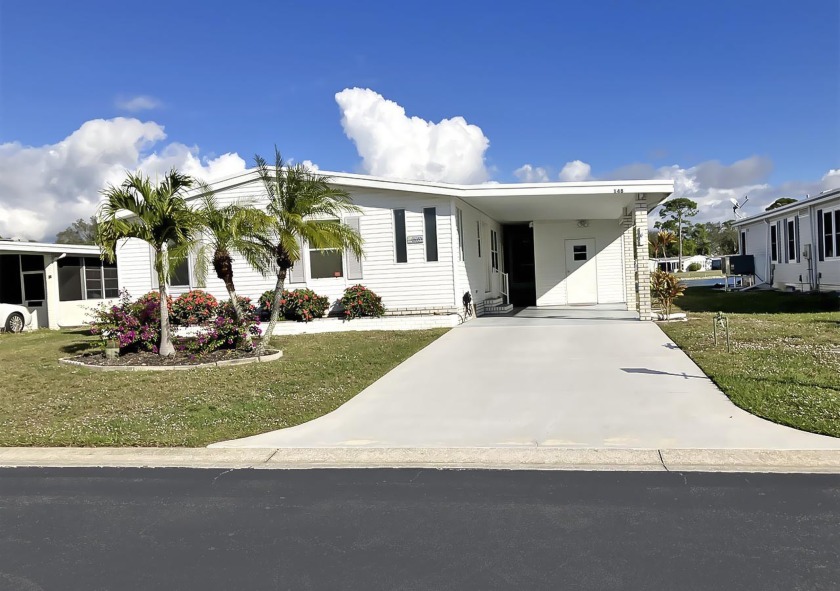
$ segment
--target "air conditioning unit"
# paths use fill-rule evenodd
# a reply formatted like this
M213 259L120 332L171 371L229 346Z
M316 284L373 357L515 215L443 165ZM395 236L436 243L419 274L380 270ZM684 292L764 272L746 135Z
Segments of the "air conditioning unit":
M807 259L805 260L810 260L812 255L812 248L811 244L805 244L803 245L802 254L802 258Z

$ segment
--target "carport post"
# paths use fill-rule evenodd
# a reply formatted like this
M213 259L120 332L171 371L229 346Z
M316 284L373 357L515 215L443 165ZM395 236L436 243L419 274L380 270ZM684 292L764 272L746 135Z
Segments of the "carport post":
M636 236L636 257L635 255L637 281L636 292L640 320L652 320L649 259L647 246L648 238L648 215L647 200L645 194L637 194L634 209L634 228Z
M625 208L625 213L620 220L620 226L624 228L623 237L625 294L626 307L628 311L637 311L636 288L636 275L635 252L634 242L636 237L632 210L628 212L629 208Z

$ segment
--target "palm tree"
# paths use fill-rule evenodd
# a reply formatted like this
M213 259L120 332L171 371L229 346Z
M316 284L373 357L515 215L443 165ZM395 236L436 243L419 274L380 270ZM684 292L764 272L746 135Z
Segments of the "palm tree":
M140 173L128 173L125 181L118 187L110 185L102 192L105 199L100 208L96 242L102 248L104 259L114 262L117 245L121 239L136 238L149 243L154 253L154 269L157 275L160 295L161 342L158 353L163 356L173 356L175 351L171 338L167 300L167 284L172 269L187 258L200 229L200 224L194 211L188 206L183 195L193 184L192 178L173 169L154 187L149 178Z
M238 253L253 267L258 268L264 251L263 246L270 238L268 232L271 226L271 217L263 211L256 208L252 202L246 201L220 206L211 187L204 183L198 183L203 193L201 206L197 213L203 232L203 243L196 251L196 273L200 280L206 276L208 262L211 263L216 275L225 285L237 321L241 321L244 314L237 296L233 279L233 267L232 252Z
M662 230L657 233L655 237L651 242L654 249L655 256L659 257L660 251L663 258L665 257L667 248L672 245L677 241L677 237L673 232L666 230Z
M329 177L316 174L302 164L286 164L275 147L275 162L272 170L258 154L255 159L259 175L265 187L268 201L266 210L271 218L271 241L263 243L261 255L256 266L265 275L276 274L276 284L269 325L258 347L258 353L262 353L272 334L278 319L281 298L288 272L301 257L300 243L305 240L313 248L350 249L357 257L363 254L361 237L357 231L341 223L341 214L360 212L359 208L353 204L347 192L331 185Z

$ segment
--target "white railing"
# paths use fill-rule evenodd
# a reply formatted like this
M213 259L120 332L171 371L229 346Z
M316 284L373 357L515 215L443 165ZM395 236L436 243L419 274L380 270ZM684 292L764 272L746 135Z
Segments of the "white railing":
M500 275L501 279L501 283L500 290L505 299L505 303L508 303L509 299L509 290L508 273L501 273Z

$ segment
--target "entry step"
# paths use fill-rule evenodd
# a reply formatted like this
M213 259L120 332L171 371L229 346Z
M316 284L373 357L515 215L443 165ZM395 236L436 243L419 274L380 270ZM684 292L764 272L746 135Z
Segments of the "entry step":
M511 304L504 305L500 303L499 305L491 306L485 305L484 311L484 315L503 315L509 313L513 310L513 305Z

